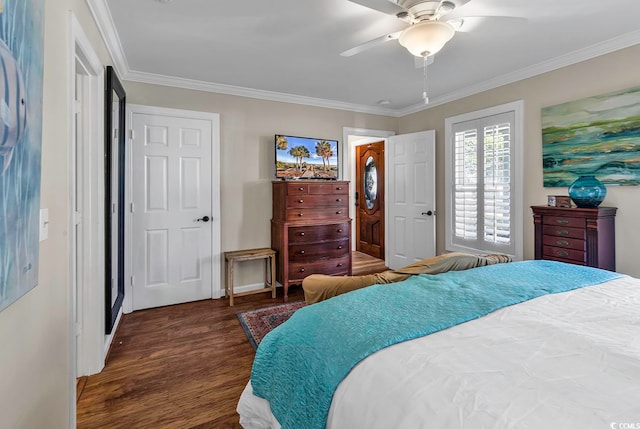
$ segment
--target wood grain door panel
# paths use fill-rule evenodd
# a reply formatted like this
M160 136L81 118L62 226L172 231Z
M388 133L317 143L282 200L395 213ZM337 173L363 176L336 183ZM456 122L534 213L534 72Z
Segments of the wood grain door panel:
M384 142L379 142L356 147L356 160L357 164L356 175L357 204L356 215L356 250L380 259L385 259L385 249L384 236L385 232L384 205L385 198L384 193Z

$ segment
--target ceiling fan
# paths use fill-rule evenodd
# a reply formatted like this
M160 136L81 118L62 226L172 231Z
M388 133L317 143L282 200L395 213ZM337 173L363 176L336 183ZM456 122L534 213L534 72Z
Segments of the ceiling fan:
M454 35L456 30L460 28L464 21L460 19L445 21L441 20L445 15L469 2L470 0L350 0L350 1L386 14L394 15L409 25L406 29L379 37L361 44L343 52L339 55L349 57L392 40L396 40L410 52L417 57L431 57L441 49Z

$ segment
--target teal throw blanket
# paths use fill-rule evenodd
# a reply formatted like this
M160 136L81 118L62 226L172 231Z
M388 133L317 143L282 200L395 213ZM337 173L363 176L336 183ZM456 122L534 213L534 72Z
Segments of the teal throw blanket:
M352 292L300 309L286 322L267 335L260 344L254 361L251 378L254 394L269 401L272 412L284 429L324 429L333 394L339 384L355 365L374 352L391 345L423 336L481 317L498 309L548 294L563 292L604 282L622 276L613 272L550 261L524 261L483 267L434 275L418 275L398 283L372 286Z

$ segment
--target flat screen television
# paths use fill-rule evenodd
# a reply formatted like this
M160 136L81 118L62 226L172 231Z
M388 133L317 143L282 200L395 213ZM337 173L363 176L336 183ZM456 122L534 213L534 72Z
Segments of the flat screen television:
M276 134L275 139L275 174L277 179L293 180L300 179L314 179L337 180L339 160L338 151L338 140L332 140L284 135Z

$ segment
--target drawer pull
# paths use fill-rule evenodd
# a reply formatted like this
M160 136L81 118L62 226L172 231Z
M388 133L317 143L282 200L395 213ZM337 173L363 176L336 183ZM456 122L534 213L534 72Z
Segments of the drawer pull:
M566 219L558 219L555 221L559 224L564 225L566 225L570 222Z
M299 187L298 190L300 191L304 191L304 187Z
M562 257L568 257L569 255L569 253L565 251L556 251L556 255Z
M300 268L299 272L300 271L301 272L305 272L305 268Z
M556 243L557 245L564 246L568 246L569 244L570 243L566 240L557 240Z
M337 231L338 233L342 233L344 231L342 229L338 229Z
M299 254L300 253L301 254L305 254L305 250L300 250Z
M340 198L336 199L336 202L342 202L342 200L343 199Z
M299 218L300 217L303 217L303 213L298 213Z
M297 202L302 203L305 201L302 199L301 199Z
M340 245L336 248L338 249L342 249L343 247L344 246Z
M343 263L339 263L338 262L337 267L342 267L343 265Z
M305 232L300 232L300 236L305 236Z
M568 235L569 233L569 231L567 230L561 229L556 231L557 235L564 236Z
M336 214L338 215L342 214L342 211L337 211Z
M342 187L337 187L336 190L342 190Z

